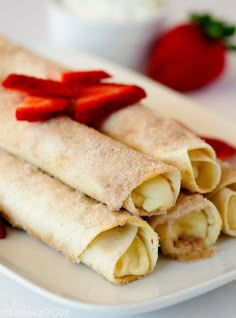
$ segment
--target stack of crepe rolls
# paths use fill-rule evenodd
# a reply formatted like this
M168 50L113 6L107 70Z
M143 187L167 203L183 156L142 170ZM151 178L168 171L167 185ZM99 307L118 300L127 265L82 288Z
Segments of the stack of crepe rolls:
M32 123L15 120L15 108L23 98L21 94L9 92L3 89L0 92L0 146L15 155L31 163L72 187L99 201L104 203L114 210L118 210L123 207L133 214L142 215L151 215L161 213L175 204L180 188L180 173L176 168L142 154L108 137L93 129L78 123L66 116L57 117L42 123Z
M215 253L215 244L221 232L222 222L219 214L215 206L208 200L199 194L187 194L181 193L174 208L170 209L167 214L149 218L148 222L159 235L161 250L163 254L181 261L195 261L203 258L212 257Z
M134 106L126 108L116 112L107 118L100 128L102 132L123 143L143 153L156 158L176 167L181 173L182 179L181 186L191 192L206 193L213 191L219 182L221 174L220 168L216 160L215 152L209 145L178 123L171 119L160 116L156 111L138 104ZM1 62L0 75L0 79L4 79L9 73L17 73L41 77L60 78L60 73L66 70L65 68L9 41L3 37L0 37L0 56ZM139 196L136 201L140 201Z
M101 131L115 139L120 141L141 152L161 160L178 168L181 173L182 179L181 186L190 191L204 194L213 191L216 187L220 180L221 174L221 170L219 165L216 160L216 156L214 151L211 146L198 137L193 133L179 124L174 120L170 118L166 118L160 115L153 109L137 104L137 105L118 111L110 116L102 125Z
M128 179L116 179L119 174L114 174L114 169L126 175L125 169L119 161L118 152L113 150L115 154L114 161L102 145L101 164L93 163L88 171L89 176L100 173L99 169L104 170L104 160L110 157L106 162L109 168L96 184L87 177L87 171L76 174L77 164L72 158L79 156L87 158L87 151L97 156L97 152L91 142L91 138L97 140L96 147L100 147L103 142L110 143L111 139L104 139L100 142L101 135L91 129L72 122L69 118L59 118L43 123L37 124L17 122L13 119L14 107L20 102L20 96L1 91L0 110L0 145L14 154L31 162L70 185L107 204L115 209L120 209L122 205L132 213L145 216L157 215L150 218L150 223L156 230L162 228L163 234L158 230L164 253L181 260L194 260L214 254L214 245L219 233L221 220L213 204L199 194L188 195L182 194L176 206L167 212L168 208L164 211L164 206L174 205L179 189L179 174L167 164L174 166L180 171L182 178L182 187L190 191L205 194L213 191L219 182L221 175L221 169L216 160L215 152L209 145L173 120L162 117L155 111L141 105L136 105L119 111L113 114L106 119L100 129L104 133L138 151L156 159L164 161L167 165L159 164L158 181L153 188L152 183L156 177L152 174L155 169L140 170L142 175L139 180L135 177L134 160L125 159L130 163L125 166L132 169ZM2 79L11 72L41 77L60 78L60 73L66 69L2 38L0 42L0 57L5 67L0 67L0 78ZM77 134L84 136L89 134L89 144L85 152L82 148L83 155L78 154L73 146L76 134L76 143L81 142ZM150 194L156 187L165 204L163 202L145 207L143 197L154 197ZM83 179L90 186L81 188L76 185L77 179ZM143 156L142 163L137 167L145 166L143 159L150 165L151 159ZM174 230L174 238L171 232L175 219L178 224ZM184 224L191 224L191 229L187 230ZM159 204L159 208L154 211L149 211L154 208ZM89 167L83 163L83 170ZM69 130L69 135L65 134L65 130ZM122 155L122 162L127 155ZM143 190L143 184L148 186ZM110 187L114 190L111 195ZM53 149L50 148L53 143Z
M15 108L22 99L21 95L0 90L1 125L0 144L5 149L0 151L0 205L1 213L13 226L21 228L62 253L73 262L82 262L89 266L112 282L119 284L124 284L142 277L153 271L158 255L158 237L156 233L146 221L120 208L125 207L135 214L148 214L163 213L167 207L175 204L180 188L180 174L177 169L141 154L89 128L75 122L66 117L57 118L44 123L33 124L15 121ZM34 60L34 54L24 50L20 51L9 42L11 49L4 57L3 77L11 72L34 69L37 63L37 75L41 76L51 67L43 60ZM106 202L106 206L90 198L74 188L79 189L102 202ZM32 163L23 163L22 159ZM4 151L9 150L11 155Z
M222 231L223 233L231 236L236 237L236 167L231 166L228 162L220 162L221 167L222 171L222 175L221 180L216 189L212 193L208 195L208 199L212 201L217 208L221 216L223 225L222 226Z
M101 134L94 130L74 122L68 118L57 118L45 123L36 124L17 122L14 117L15 108L21 101L23 97L17 94L7 93L1 89L0 106L0 146L12 153L34 164L69 185L77 189L91 197L104 203L113 209L118 210L123 207L133 214L142 215L149 215L161 213L175 204L180 188L180 175L178 170L171 166L151 159ZM26 49L17 46L3 37L0 37L0 58L1 62L0 73L1 80L11 72L42 77L58 77L64 68Z
M77 263L81 262L92 268L110 281L117 284L124 284L140 278L152 272L157 261L158 251L158 238L155 232L144 220L125 211L117 212L94 200L89 198L77 190L71 188L29 164L22 161L0 149L0 209L2 216L8 220L13 226L23 229L33 236L41 240L58 251L63 253L70 261Z

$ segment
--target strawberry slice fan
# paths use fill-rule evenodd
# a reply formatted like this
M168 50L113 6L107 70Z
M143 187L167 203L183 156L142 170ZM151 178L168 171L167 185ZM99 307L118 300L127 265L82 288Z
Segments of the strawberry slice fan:
M145 92L140 86L100 82L104 79L111 77L109 74L101 70L91 70L93 71L69 72L61 74L61 81L57 81L16 74L11 74L3 81L2 86L7 89L26 94L26 95L16 109L16 120L25 120L31 122L37 122L44 121L56 116L63 115L69 116L74 120L78 122L98 129L102 122L111 114L123 108L131 106L147 96ZM232 146L220 140L206 137L201 137L215 149L218 159L228 159L236 154L236 149Z
M20 105L16 108L16 118L19 120L26 120L31 122L38 121L43 121L49 119L54 116L61 115L68 115L73 119L83 124L94 127L98 125L113 112L136 103L146 96L145 92L142 88L135 85L128 85L112 83L104 83L100 81L111 76L103 71L87 71L85 72L71 72L63 73L61 77L61 82L57 81L16 74L11 74L3 81L2 86L7 89L16 91L27 94Z
M185 92L195 90L201 88L219 78L225 69L227 59L226 54L227 50L236 50L236 46L229 42L236 32L236 27L214 18L208 14L192 14L191 21L175 26L161 36L157 41L152 49L147 67L147 75L159 82L169 87L178 91Z

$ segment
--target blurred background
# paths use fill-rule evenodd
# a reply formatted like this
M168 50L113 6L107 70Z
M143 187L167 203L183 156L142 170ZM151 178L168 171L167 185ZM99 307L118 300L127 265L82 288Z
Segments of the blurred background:
M78 40L78 26L74 27L67 25L66 19L54 21L53 34L52 33L52 11L50 16L49 11L52 5L61 1L45 0L0 0L0 32L21 43L42 49L45 51L50 48L74 50L76 53L76 45L72 45ZM207 107L232 121L236 120L235 94L236 80L236 54L227 53L227 69L221 77L211 85L187 94ZM163 31L180 22L185 21L191 12L209 12L236 25L236 1L230 0L163 0L163 3L168 5L165 9L165 17L161 25L161 29L156 30L157 36ZM115 53L126 58L130 54L129 60L134 63L141 51L137 50L135 55L125 47L121 45L120 48L115 50ZM88 33L87 39L90 44L94 42L93 32L97 31L93 24ZM119 30L119 40L127 35L126 42L129 37L124 30ZM111 32L109 23L104 29L105 36ZM117 36L112 37L111 33L109 40L113 41L117 40ZM111 50L106 49L104 54L110 54L112 49L110 44ZM228 109L226 113L224 107L226 99ZM103 5L105 0L100 0ZM74 0L63 0L69 2ZM55 20L55 9L53 15ZM132 64L129 66L135 68ZM69 32L72 28L73 32ZM145 40L145 36L141 37ZM111 42L107 41L108 45ZM141 69L144 67L140 65ZM78 16L74 14L79 19Z
M47 12L48 4L52 1L48 0L0 0L0 32L8 35L17 40L24 42L38 42L44 45L46 45L51 42L49 38L48 29ZM206 10L215 13L219 16L226 18L236 24L236 5L234 0L168 0L169 4L167 25L173 24L186 18L189 12Z

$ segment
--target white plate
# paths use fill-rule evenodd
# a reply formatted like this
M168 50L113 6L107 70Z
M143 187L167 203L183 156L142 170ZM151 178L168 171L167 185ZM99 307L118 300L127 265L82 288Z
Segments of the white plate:
M8 229L8 238L0 241L0 269L2 273L12 277L30 288L51 299L71 307L99 314L126 314L126 315L146 312L160 309L204 293L236 279L236 242L233 238L222 237L217 244L218 252L216 257L190 264L179 263L163 257L159 258L155 271L148 277L125 286L117 286L110 283L82 264L76 265L70 263L60 254L35 239L28 236L22 231ZM236 130L233 125L208 112L188 99L167 89L162 87L142 76L104 61L80 54L64 53L58 53L57 58L75 69L103 68L115 75L116 79L126 83L130 82L141 85L148 91L148 97L144 102L151 107L158 107L159 111L165 115L169 115L181 120L201 134L220 137L236 145L235 142ZM55 50L47 54L55 58Z

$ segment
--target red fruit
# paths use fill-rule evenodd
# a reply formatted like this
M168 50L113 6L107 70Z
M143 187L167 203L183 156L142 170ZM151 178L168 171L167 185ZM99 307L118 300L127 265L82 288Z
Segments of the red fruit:
M58 82L58 81L42 79L34 77L23 75L11 74L2 82L2 86L7 89L15 90L21 92L26 93L32 96L42 96L63 97L75 97L73 89L64 83Z
M236 28L225 24L221 21L214 20L208 15L195 15L192 22L179 25L175 27L163 35L156 43L151 54L147 70L148 75L159 82L176 90L181 91L191 91L202 87L210 83L220 76L225 68L226 58L226 49L225 38L228 38L234 34Z
M44 121L52 117L62 114L68 114L74 119L81 123L93 126L97 126L109 115L113 112L136 103L146 96L145 91L140 87L133 85L128 85L109 83L110 84L99 83L95 85L76 85L75 90L78 94L79 97L75 99L69 98L62 98L46 96L46 97L27 96L20 105L16 108L16 116L17 120L26 120L30 122ZM46 80L41 80L37 82L42 83L41 87L44 93L46 85L48 81ZM42 81L46 82L45 87Z
M30 122L43 121L57 115L64 114L70 115L74 119L82 123L93 126L99 125L108 115L120 109L136 103L146 96L145 90L137 86L111 83L100 83L92 84L93 80L95 82L110 75L102 71L88 71L86 72L72 72L61 75L64 82L60 82L21 75L13 74L9 75L3 82L3 87L25 93L29 95L23 101L16 109L16 118L19 120L26 120ZM80 84L85 81L91 81L89 84Z
M16 111L16 116L17 120L26 120L30 122L44 121L52 117L63 113L71 104L72 103L70 99L57 98L49 97L35 97L27 96L17 108Z
M145 91L141 88L137 86L133 85L109 84L100 84L98 85L88 86L81 90L81 94L83 97L76 99L75 107L73 115L74 119L81 123L91 126L98 127L104 119L114 112L118 110L136 103L146 96Z
M84 71L66 72L62 73L61 78L62 82L78 85L76 84L94 84L98 83L103 79L105 79L111 77L107 72L100 70L94 70L90 71Z
M3 222L0 218L0 239L1 239L5 238L6 234L5 227Z
M198 136L211 146L214 150L218 159L224 160L229 159L236 155L236 147L233 146L219 139L208 137L198 135ZM175 119L176 122L183 127L193 133L196 133L186 125L180 121Z
M236 148L221 140L213 138L205 137L200 136L206 142L215 150L217 158L223 160L225 160L231 158L236 155Z

